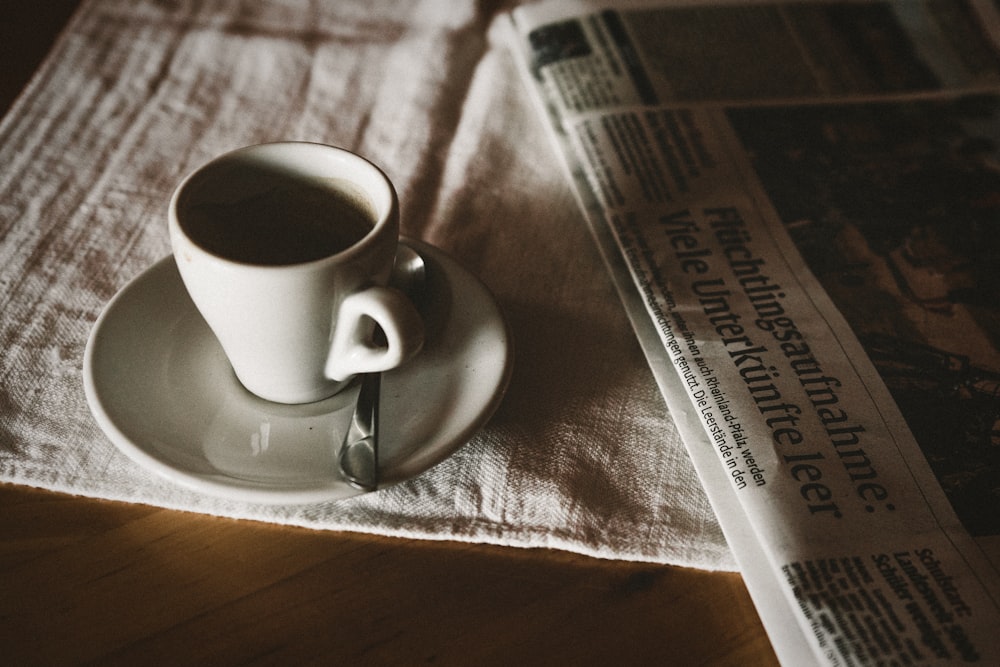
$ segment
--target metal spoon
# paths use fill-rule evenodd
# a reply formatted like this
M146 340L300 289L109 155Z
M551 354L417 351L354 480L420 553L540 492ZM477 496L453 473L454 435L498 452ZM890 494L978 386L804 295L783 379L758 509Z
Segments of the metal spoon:
M338 456L340 468L349 483L356 488L366 491L376 491L379 482L378 459L379 403L381 379L381 373L368 373L363 376L355 410ZM418 306L425 286L426 270L424 261L418 252L401 242L397 249L391 284L405 294Z

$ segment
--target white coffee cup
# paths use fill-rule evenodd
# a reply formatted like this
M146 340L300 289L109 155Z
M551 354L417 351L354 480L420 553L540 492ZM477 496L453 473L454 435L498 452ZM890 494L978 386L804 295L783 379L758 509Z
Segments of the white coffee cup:
M175 259L184 283L194 303L218 339L242 385L261 398L282 403L305 403L323 399L342 389L355 374L386 371L400 365L419 351L423 343L423 324L414 307L402 293L387 286L399 238L399 206L394 187L381 170L363 158L343 149L314 143L284 142L250 146L223 155L194 171L178 186L169 204L169 231ZM384 332L385 344L375 344L371 336L376 324Z

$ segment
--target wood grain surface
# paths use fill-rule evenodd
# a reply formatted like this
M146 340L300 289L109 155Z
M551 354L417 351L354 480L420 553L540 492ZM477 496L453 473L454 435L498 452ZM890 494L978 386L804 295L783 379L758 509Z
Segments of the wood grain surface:
M118 664L221 665L251 664L618 665L776 665L775 657L739 575L595 559L552 550L527 550L448 542L426 542L292 528L81 498L9 485L0 486L0 663L14 665ZM77 3L11 1L0 12L3 69L0 109L7 110L67 21Z
M0 490L0 638L9 664L231 664L648 665L682 664L745 665L774 664L775 659L739 575L595 559L551 550L527 550L447 542L437 543L290 528L75 497L3 484Z

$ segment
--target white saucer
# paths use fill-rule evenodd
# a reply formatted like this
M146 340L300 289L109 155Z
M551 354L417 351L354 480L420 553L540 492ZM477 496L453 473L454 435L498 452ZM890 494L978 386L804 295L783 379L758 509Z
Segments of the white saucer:
M237 500L275 504L310 503L339 499L361 493L344 480L337 464L337 454L355 404L358 382L331 398L311 404L292 406L271 403L253 396L240 385L215 338L187 295L172 257L167 257L133 280L112 299L96 323L87 344L83 367L86 396L97 422L117 447L137 463L179 484L204 493ZM425 348L417 358L383 376L380 415L380 476L383 486L409 479L451 455L493 414L507 386L513 359L508 329L497 303L484 285L443 252L431 246L407 239L407 243L419 251L427 264L427 298L423 311L427 332Z

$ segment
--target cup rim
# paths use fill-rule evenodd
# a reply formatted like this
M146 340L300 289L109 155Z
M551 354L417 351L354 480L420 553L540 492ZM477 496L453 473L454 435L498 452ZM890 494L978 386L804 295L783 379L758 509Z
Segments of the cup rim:
M174 238L183 240L186 251L193 250L224 265L236 267L275 271L314 267L326 263L340 263L364 252L398 216L398 197L392 182L381 168L366 158L348 149L332 145L305 141L276 141L248 145L225 152L202 164L187 174L174 190L169 202L168 221L171 234ZM209 250L187 234L180 221L178 206L187 188L206 172L222 163L253 154L274 159L276 164L287 164L309 177L344 177L344 172L333 173L330 165L336 164L364 174L364 179L346 178L359 186L368 197L377 214L370 230L353 244L337 252L307 261L279 264L258 263L234 259ZM291 151L300 155L293 163Z

